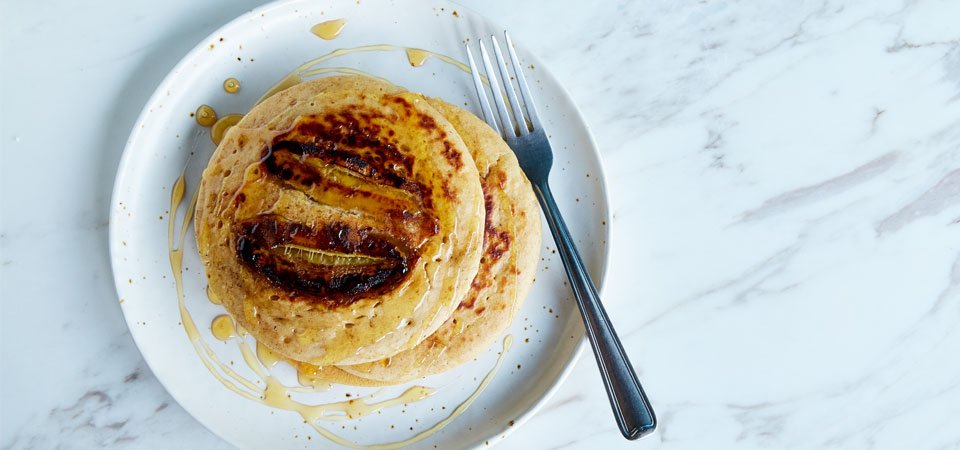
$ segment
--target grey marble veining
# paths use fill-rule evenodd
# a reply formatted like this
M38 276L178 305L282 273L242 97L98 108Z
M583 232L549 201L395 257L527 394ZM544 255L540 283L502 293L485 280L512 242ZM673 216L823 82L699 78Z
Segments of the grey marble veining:
M612 257L605 301L658 412L661 430L639 443L624 442L616 430L592 358L586 356L543 410L500 445L506 448L767 448L960 449L960 357L960 53L960 4L948 1L680 2L607 2L567 4L471 0L462 3L496 20L541 57L577 101L603 153L614 213ZM3 61L0 65L0 135L2 347L0 442L1 448L229 448L185 413L150 374L127 332L112 285L106 249L107 205L118 158L135 116L166 71L202 37L257 2L113 2L108 5L57 1L47 4L6 4L0 18Z

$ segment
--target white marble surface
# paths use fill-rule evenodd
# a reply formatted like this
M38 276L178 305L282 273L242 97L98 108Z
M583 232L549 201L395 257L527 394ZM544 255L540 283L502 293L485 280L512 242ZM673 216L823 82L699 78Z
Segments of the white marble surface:
M616 430L592 358L586 355L548 406L501 445L506 448L821 448L960 449L960 170L960 3L953 1L698 2L683 1L570 3L469 0L463 3L498 21L543 58L579 103L604 155L614 209L612 262L605 301L660 416L660 431L636 444L622 440ZM106 246L108 200L120 152L135 116L163 75L200 39L257 1L0 2L0 146L2 346L0 441L1 448L229 448L176 405L146 368L126 329L112 284Z

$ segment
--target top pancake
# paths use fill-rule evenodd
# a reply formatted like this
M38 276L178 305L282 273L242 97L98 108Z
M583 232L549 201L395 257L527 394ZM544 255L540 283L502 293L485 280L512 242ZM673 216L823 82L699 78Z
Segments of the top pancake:
M377 360L418 345L448 319L468 290L478 268L483 234L484 203L477 168L466 146L448 120L421 96L366 77L336 76L306 82L276 94L254 108L226 134L204 171L196 214L196 237L211 288L231 315L260 342L285 357L318 365L362 363Z

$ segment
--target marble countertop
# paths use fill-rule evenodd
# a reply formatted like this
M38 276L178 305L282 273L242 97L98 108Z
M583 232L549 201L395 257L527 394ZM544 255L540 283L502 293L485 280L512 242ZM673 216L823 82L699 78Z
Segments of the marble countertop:
M461 2L501 23L544 60L577 100L602 150L612 197L614 243L605 302L661 419L658 432L638 443L619 437L592 358L586 354L547 407L500 445L505 448L769 448L960 449L960 181L960 5L952 1L677 2L523 2L470 0ZM56 0L48 2L4 2L0 16L0 187L0 280L2 349L0 439L1 448L230 448L181 409L152 376L129 335L114 292L107 252L108 204L119 157L135 116L166 72L205 35L258 3L250 0L91 3Z

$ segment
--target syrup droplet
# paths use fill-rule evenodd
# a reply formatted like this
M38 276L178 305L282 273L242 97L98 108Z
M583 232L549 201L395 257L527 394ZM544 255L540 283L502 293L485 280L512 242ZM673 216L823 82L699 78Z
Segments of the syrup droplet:
M211 331L215 338L222 341L226 341L236 336L236 330L232 318L227 315L218 315L213 321L211 325Z
M214 293L209 285L208 286L206 292L207 292L207 296L210 302L218 305L222 304L222 300Z
M217 120L217 116L216 112L213 108L208 105L202 105L197 108L195 115L195 119L198 124L204 127L210 127L214 125Z
M240 82L235 78L231 77L226 79L223 84L223 88L227 93L234 94L240 91Z

